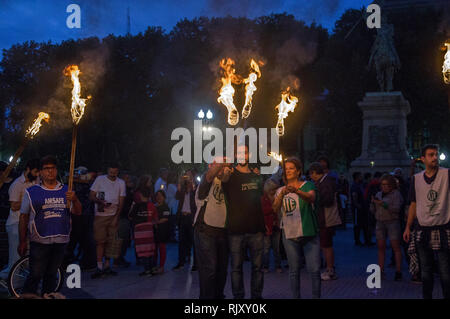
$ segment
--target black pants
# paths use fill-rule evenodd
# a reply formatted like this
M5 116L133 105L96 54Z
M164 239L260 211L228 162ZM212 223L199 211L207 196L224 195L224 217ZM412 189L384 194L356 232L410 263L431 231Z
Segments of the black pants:
M41 295L42 294L54 292L57 286L57 271L59 267L61 267L63 261L66 244L60 244L56 243L52 244L42 244L35 242L30 242L30 260L29 258L30 272L23 287L23 293L28 293L37 294L40 281L43 280Z
M363 231L364 241L366 244L370 242L371 238L369 230L369 224L368 215L366 211L365 210L361 210L355 209L354 212L354 218L355 216L354 225L354 237L355 243L361 242L360 241L360 236L361 230Z
M191 254L191 250L194 245L194 237L193 224L192 226L193 220L193 214L184 215L180 214L178 226L179 226L179 264L184 264L190 260L188 260ZM194 267L196 264L196 259L195 246L194 249Z
M200 291L200 299L225 299L224 290L227 276L229 252L228 247L228 239L225 230L219 230L215 229L212 232L211 227L204 225L196 225L194 232L194 239L198 264Z

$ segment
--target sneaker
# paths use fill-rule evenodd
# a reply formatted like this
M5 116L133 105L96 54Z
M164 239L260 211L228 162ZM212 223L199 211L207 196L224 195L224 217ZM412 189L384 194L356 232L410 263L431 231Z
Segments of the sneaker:
M112 276L117 276L118 274L118 273L114 271L109 267L105 269L104 269L103 273L104 271L105 275Z
M184 264L182 264L178 263L175 267L172 268L172 270L177 271L183 268L184 268Z
M321 274L321 279L325 281L334 280L338 279L337 278L337 276L334 270L327 270Z
M396 272L394 277L394 281L402 281L402 273L400 272Z
M97 279L106 277L105 276L105 275L104 271L97 268L97 269L91 276L92 279Z
M283 273L283 269L281 267L277 267L279 268L276 268L276 272L279 273Z
M152 270L146 270L143 272L139 273L139 276L146 276L150 277L153 276Z

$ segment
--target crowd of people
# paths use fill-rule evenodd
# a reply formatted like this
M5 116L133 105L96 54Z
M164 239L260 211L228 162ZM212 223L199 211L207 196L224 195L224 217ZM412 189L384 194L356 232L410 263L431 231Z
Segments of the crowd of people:
M438 146L428 145L423 148L421 159L425 169L417 174L416 161L411 164L410 181L400 168L387 172L365 173L353 172L351 186L344 175L331 171L329 160L321 156L304 171L302 162L296 157L286 157L277 173L270 176L261 175L258 169L249 165L249 148L245 145L238 145L234 165L218 157L201 176L194 170L189 170L180 176L166 169L161 169L155 184L149 174L138 177L120 172L118 164L110 163L105 174L88 174L84 167L79 168L73 192L58 181L58 168L56 158L50 156L28 162L24 172L14 180L10 177L1 188L2 214L9 210L6 226L9 245L8 264L0 274L4 279L19 256L30 255L30 274L25 284L24 292L37 294L38 283L43 280L41 294L54 292L56 271L62 265L78 262L83 270L92 271L92 280L118 275L117 268L131 266L126 257L127 250L133 249L137 264L143 268L138 276L154 276L166 273L167 243L178 242L178 260L172 270L177 271L191 263L191 271L199 271L200 299L223 299L229 268L233 298L245 298L243 263L247 260L251 263L250 298L257 299L263 298L264 274L270 271L273 254L275 272L285 272L281 261L286 257L292 298L300 298L300 270L304 265L311 279L312 298L320 298L322 281L338 280L335 262L334 238L338 229L345 228L349 212L353 219L354 245L359 246L377 246L378 258L382 279L386 280L385 263L388 238L392 251L390 264L396 268L394 281L402 280L402 258L408 263L413 282L422 283L423 298L432 298L434 273L439 273L444 298L450 298L450 170L439 167ZM7 168L2 163L0 170Z

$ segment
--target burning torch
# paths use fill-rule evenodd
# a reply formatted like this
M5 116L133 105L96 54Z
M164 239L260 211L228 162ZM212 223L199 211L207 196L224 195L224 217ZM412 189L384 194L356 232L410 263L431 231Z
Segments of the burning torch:
M84 113L85 108L86 104L86 100L90 98L90 96L87 98L80 98L81 91L81 87L79 79L80 71L77 65L70 65L64 69L64 76L70 76L73 84L72 96L71 113L73 122L72 139L72 143L69 174L68 191L72 191L73 185L74 166L76 150L76 146L78 125Z
M24 139L20 146L15 153L10 163L0 178L0 188L4 183L4 182L10 173L13 167L15 166L18 159L24 150L29 141L34 138L39 131L42 124L42 120L49 122L50 117L48 113L40 112L32 125L26 130Z

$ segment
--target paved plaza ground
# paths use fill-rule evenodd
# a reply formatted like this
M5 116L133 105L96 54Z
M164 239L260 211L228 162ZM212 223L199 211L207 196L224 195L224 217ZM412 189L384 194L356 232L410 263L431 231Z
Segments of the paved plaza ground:
M149 277L138 277L143 267L135 265L134 252L129 248L126 258L133 263L128 269L116 269L119 273L117 277L111 277L93 280L87 271L82 274L81 289L69 289L65 287L60 291L69 298L103 298L174 299L197 299L199 295L198 272L191 272L188 264L184 269L176 272L170 269L177 263L177 244L169 244L165 274ZM386 280L382 280L382 287L376 292L367 288L366 283L367 276L366 269L368 265L377 262L377 247L358 247L353 245L353 231L350 225L346 230L338 230L335 238L336 258L336 270L339 277L338 280L322 282L322 299L368 299L381 298L390 299L421 298L421 285L412 283L405 261L403 267L403 282L394 282L394 268L386 267ZM275 272L272 267L271 272L264 274L264 285L263 298L268 299L286 299L291 298L287 268L280 274ZM311 298L310 280L306 270L302 268L301 279L301 292L303 298ZM250 276L250 263L246 262L244 266L245 278L246 298L249 298ZM440 286L436 277L434 292L434 298L442 298ZM232 298L230 278L228 277L225 293L227 298ZM391 252L389 250L386 260L389 261Z

